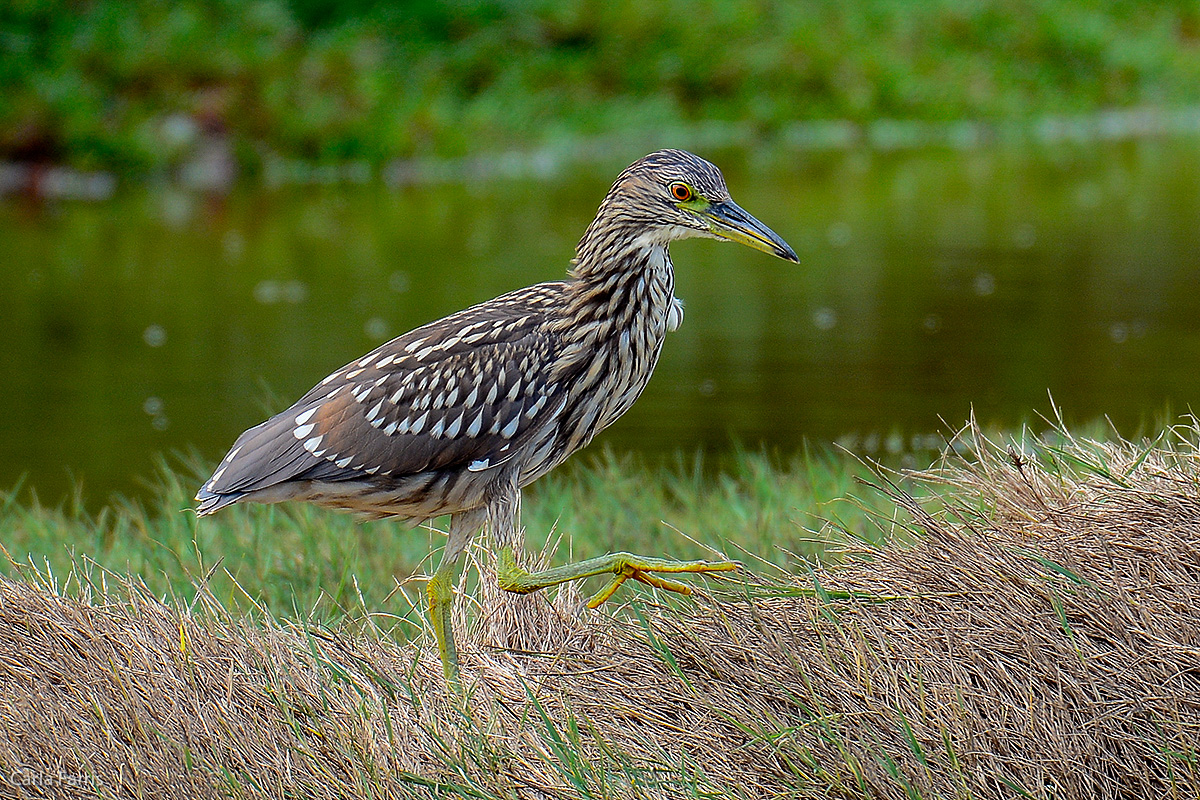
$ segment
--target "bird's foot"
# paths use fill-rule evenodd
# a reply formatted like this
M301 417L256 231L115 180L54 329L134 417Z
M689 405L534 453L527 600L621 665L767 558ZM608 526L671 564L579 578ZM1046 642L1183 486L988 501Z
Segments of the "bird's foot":
M500 588L514 593L525 594L573 580L604 574L614 575L608 585L589 600L587 606L593 609L607 601L625 581L631 578L656 588L687 595L693 591L689 585L659 577L655 574L710 573L731 571L741 567L737 561L681 561L643 556L627 553L616 553L531 573L518 566L511 547L504 547L498 555L497 577Z

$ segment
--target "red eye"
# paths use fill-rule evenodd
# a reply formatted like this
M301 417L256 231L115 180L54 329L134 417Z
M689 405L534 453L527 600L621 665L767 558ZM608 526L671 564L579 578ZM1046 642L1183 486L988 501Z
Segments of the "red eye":
M674 198L682 203L693 199L694 195L693 190L685 184L679 183L675 183L671 185L670 190Z

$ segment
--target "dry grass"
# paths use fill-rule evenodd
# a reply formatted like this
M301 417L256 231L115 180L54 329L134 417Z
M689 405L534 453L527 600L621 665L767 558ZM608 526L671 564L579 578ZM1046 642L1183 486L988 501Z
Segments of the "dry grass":
M681 609L644 602L581 619L568 595L488 616L463 645L471 712L462 714L445 695L431 648L398 645L369 624L338 633L283 621L234 617L201 590L190 607L82 567L62 584L29 569L23 581L0 581L0 773L25 796L202 797L640 797L1117 798L1200 798L1200 465L1196 430L1173 431L1153 446L1062 440L1056 445L988 442L970 427L962 435L968 453L921 477L923 501L883 485L897 516L924 532L915 546L848 550L844 564L738 586L726 584ZM532 615L538 625L522 629L524 652L482 646L481 639L513 641L513 621Z

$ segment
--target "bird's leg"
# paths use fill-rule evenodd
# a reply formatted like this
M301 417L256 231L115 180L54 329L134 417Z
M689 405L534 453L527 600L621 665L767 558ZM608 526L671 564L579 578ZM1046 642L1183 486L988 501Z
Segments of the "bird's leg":
M709 562L705 561L681 561L649 557L625 553L608 554L579 562L530 573L518 566L511 547L503 547L498 556L497 576L500 588L514 593L525 594L573 580L605 574L614 575L609 584L588 601L588 608L596 608L611 597L627 579L632 578L654 587L686 595L693 590L687 585L658 577L652 573L678 574L722 572L736 569L741 565L732 561Z
M451 515L449 535L438 568L425 586L428 596L428 614L434 630L446 682L456 694L463 694L458 675L457 653L451 622L451 611L454 600L454 585L460 560L472 537L484 521L485 515L482 509Z
M487 517L490 536L490 544L494 547L511 549L515 553L523 553L525 542L524 530L520 523L521 509L521 495L519 487L510 485L492 497L488 506Z

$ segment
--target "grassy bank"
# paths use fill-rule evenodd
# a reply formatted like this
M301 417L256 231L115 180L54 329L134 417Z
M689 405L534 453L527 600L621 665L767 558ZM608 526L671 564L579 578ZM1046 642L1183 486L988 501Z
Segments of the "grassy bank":
M261 0L249 5L231 0L91 0L9 4L0 14L0 159L46 161L140 173L169 169L223 150L252 169L272 158L379 164L391 159L525 149L583 137L733 122L766 139L797 120L1016 118L1136 105L1177 106L1200 102L1200 12L1193 3L1069 0L906 3L878 0L848 4L821 0L799 3L721 2L412 2L406 3Z
M967 428L958 455L898 486L881 479L873 506L914 538L912 546L858 544L838 567L801 566L786 574L760 565L742 582L716 583L694 600L662 604L635 593L622 608L581 616L572 593L530 601L541 641L513 649L527 635L460 603L470 714L462 714L445 694L427 638L399 644L379 616L323 626L275 613L246 618L207 589L163 603L143 587L80 562L63 572L12 566L0 592L0 779L64 796L415 797L1000 798L1092 799L1196 796L1200 789L1200 680L1195 667L1200 638L1200 460L1197 429L1170 431L1155 443L986 439ZM645 501L674 508L673 491L642 484ZM498 602L483 589L471 595L491 609ZM805 483L800 471L772 484ZM641 503L618 487L635 516ZM7 509L5 537L17 517Z
M175 593L186 601L194 594L196 581L206 580L206 590L230 610L255 611L322 622L373 611L405 621L396 632L403 637L420 629L421 582L407 583L411 576L429 575L437 564L429 554L443 544L444 518L431 528L406 529L390 521L359 523L350 517L302 505L246 506L199 521L191 511L193 493L210 470L197 467L185 471L161 470L153 507L118 500L95 515L85 512L82 501L44 509L19 490L0 497L0 542L12 558L64 576L84 556L101 570L138 575L153 594ZM830 558L840 542L857 537L878 542L881 523L854 500L857 479L869 473L860 463L825 451L780 461L758 453L738 453L717 475L699 459L656 468L603 453L580 459L546 477L527 492L522 512L530 549L558 548L557 560L580 559L618 550L688 558L711 558L714 550L773 569ZM0 573L12 571L0 559Z

